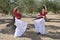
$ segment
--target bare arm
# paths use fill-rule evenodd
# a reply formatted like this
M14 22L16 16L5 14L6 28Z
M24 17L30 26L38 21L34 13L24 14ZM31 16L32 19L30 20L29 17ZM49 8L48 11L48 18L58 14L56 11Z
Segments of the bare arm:
M20 6L18 6L13 9L15 10Z
M46 13L47 12L47 8L46 5L44 5L45 9Z

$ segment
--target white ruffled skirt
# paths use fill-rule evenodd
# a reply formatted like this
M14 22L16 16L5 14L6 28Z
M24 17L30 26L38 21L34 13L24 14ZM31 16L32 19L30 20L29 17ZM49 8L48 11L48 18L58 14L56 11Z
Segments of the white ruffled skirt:
M42 19L38 19L34 21L34 23L36 30L42 34L46 34L45 23L45 22L44 18L40 18Z
M22 21L16 18L15 19L15 23L16 27L14 36L16 37L17 36L22 36L23 34L26 30L27 26L27 22L26 21Z

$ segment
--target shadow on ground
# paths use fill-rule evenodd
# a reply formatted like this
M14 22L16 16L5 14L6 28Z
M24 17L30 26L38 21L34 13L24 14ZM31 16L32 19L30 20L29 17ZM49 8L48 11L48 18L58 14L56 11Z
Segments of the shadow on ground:
M60 32L55 31L58 30L60 30L60 27L52 25L46 25L46 29L48 30L52 30L48 32L45 37L48 37L54 39L60 39ZM51 31L54 30L53 32Z
M21 37L25 37L30 38L33 40L42 40L37 34L36 32L30 31L26 31L24 35Z
M34 25L35 24L28 24L27 29L35 28Z
M50 32L46 34L45 37L48 37L54 39L60 39L60 32Z
M60 29L60 27L53 25L45 25L46 29L50 30L48 29L52 30L50 29L55 30L56 30Z
M47 22L56 22L60 23L60 19L56 19L52 18L47 20L49 21Z
M7 34L14 34L15 30L15 28L12 28L12 24L10 27L7 27L3 29L0 29L0 33ZM33 24L29 24L28 23L27 30L31 30L29 29L34 28L34 25ZM14 27L16 27L15 25Z
M10 27L6 27L5 29L0 29L0 33L5 34L12 34L13 35L15 31L15 30Z
M37 36L39 35L35 32L33 31L27 31L19 38L30 38L32 40L43 40L39 37L41 36ZM0 32L0 33L12 35L14 34L14 30L12 28L11 30L7 28L6 28L1 31Z
M13 20L11 19L0 19L0 24L3 24L8 23Z

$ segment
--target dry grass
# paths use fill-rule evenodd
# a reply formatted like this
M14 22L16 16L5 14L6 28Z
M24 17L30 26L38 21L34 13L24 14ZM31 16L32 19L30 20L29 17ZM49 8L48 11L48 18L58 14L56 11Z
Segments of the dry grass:
M10 20L7 20L9 18L13 18L12 17L8 17L7 19L5 18L7 17L1 17L0 20L0 40L60 40L60 15L51 14L51 13L47 15L47 17L49 20L49 22L45 22L46 26L46 28L47 34L45 36L39 35L37 33L36 29L35 29L33 24L34 20L33 19L35 18L24 18L24 21L25 20L29 22L28 28L30 28L26 30L26 32L21 36L23 37L17 38L15 38L14 35L14 30L12 28L12 30L6 27L6 24L9 22L6 22ZM6 19L6 20L4 20L2 19ZM1 30L2 29L4 30ZM23 20L23 19L22 19L22 20Z

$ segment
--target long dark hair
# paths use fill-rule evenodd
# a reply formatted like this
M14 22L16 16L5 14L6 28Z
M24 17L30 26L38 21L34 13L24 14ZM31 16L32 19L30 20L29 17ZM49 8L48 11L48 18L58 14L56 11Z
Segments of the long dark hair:
M45 6L41 6L40 12L42 12L42 9L45 9Z
M45 6L42 6L42 9L45 9Z

